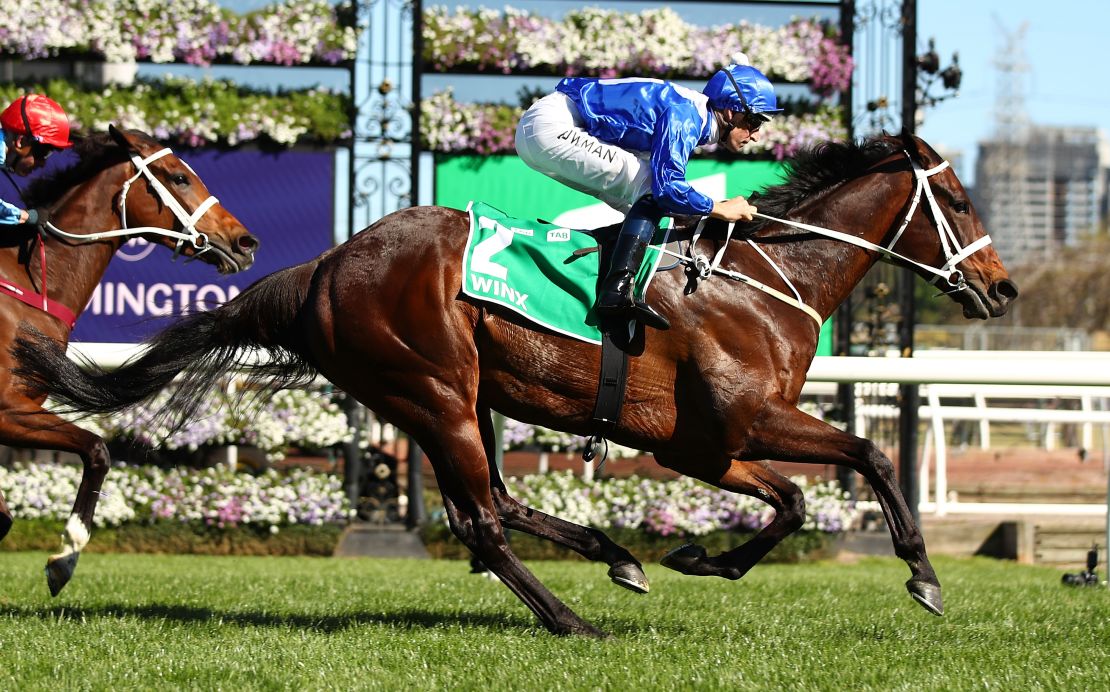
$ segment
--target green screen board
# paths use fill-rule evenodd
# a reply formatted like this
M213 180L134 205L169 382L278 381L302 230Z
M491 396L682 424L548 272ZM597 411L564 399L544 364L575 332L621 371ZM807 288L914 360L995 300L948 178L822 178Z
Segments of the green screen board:
M512 216L531 219L540 218L571 228L592 228L619 221L620 215L593 197L572 189L531 169L516 156L452 156L437 158L435 181L435 204L464 210L472 200L486 202ZM782 163L767 161L745 161L727 162L695 159L688 164L687 178L712 197L720 199L741 195L745 196L782 180ZM823 324L817 355L832 355L832 319Z

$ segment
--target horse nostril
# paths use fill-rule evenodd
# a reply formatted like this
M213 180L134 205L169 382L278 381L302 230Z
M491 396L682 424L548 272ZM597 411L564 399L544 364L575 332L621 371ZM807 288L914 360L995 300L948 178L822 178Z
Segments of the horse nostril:
M241 251L248 253L253 253L258 249L260 242L253 235L245 234L238 239L238 246Z
M1015 300L1019 296L1019 291L1015 283L1008 279L1003 279L993 284L989 292L997 299L1007 302Z

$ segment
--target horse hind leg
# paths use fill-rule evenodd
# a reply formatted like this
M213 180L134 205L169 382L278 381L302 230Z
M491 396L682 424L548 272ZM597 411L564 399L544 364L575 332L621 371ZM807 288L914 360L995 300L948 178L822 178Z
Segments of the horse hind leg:
M502 524L505 528L525 532L573 550L589 560L609 564L608 575L613 583L640 594L645 594L651 589L641 564L628 550L614 542L603 532L597 529L585 527L544 513L524 505L510 495L496 467L490 464L489 469L492 497ZM488 409L478 412L478 421L487 458L493 458L495 450L495 437Z
M434 420L427 415L427 408L403 406L380 412L412 436L429 457L435 471L452 531L539 619L548 630L556 634L580 634L602 638L605 634L580 617L551 593L519 560L508 545L490 491L489 467L482 444L478 424L474 417L474 406L455 405L441 398L436 401Z

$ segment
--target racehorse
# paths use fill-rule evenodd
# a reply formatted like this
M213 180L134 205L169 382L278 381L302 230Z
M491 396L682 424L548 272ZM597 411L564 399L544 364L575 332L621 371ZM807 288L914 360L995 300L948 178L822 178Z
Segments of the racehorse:
M943 614L940 586L914 519L895 482L894 465L874 444L800 412L796 405L819 337L820 321L828 318L883 253L942 283L969 319L1000 316L1017 294L957 176L926 143L905 133L846 144L828 143L798 156L786 181L755 199L761 213L787 218L755 224L750 243L729 236L724 224L708 224L696 242L720 258L717 274L662 272L651 282L649 301L670 319L671 330L641 332L629 369L624 411L610 439L653 454L660 464L718 487L759 498L776 510L773 520L745 544L716 556L690 544L671 552L663 564L688 574L740 578L785 536L803 526L804 493L764 460L843 465L861 473L871 484L885 513L897 555L910 566L909 592L927 611ZM61 346L27 333L16 349L30 391L50 394L73 409L94 412L118 411L157 392L180 374L183 379L170 406L186 417L215 380L242 366L280 387L318 372L416 439L434 467L452 531L553 633L602 634L550 593L516 558L502 533L506 527L542 536L609 565L612 581L642 593L648 589L639 561L600 532L545 515L510 498L494 466L491 408L522 421L588 435L600 364L600 348L531 326L511 312L460 296L462 253L468 234L468 214L444 207L416 207L392 213L317 259L271 274L216 310L188 315L148 341L149 349L119 370L85 372L66 358ZM693 245L693 219L682 219L676 235ZM726 279L744 274L780 296ZM103 445L91 437L87 455L103 455ZM269 360L242 357L266 348Z
M250 268L259 241L211 195L192 169L149 136L137 131L122 131L110 126L108 131L77 140L78 161L71 166L34 180L22 194L28 207L48 208L52 222L40 232L15 226L0 239L0 287L7 296L0 296L0 332L10 348L19 324L30 325L64 349L74 323L84 309L117 250L130 238L138 237L173 248L176 254L203 260L225 274ZM10 370L15 364L8 348L0 349L0 443L15 447L69 451L81 455L83 472L62 552L51 557L46 568L49 588L55 596L71 577L81 548L89 538L99 491L111 460L98 437L41 409L44 396L29 396L16 385ZM0 540L9 532L13 518L0 492Z

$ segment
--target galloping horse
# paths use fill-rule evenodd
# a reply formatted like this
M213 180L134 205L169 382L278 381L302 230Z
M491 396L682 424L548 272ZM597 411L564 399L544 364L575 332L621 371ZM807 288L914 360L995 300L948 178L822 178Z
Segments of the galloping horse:
M41 234L15 228L0 239L0 286L8 296L0 296L0 333L10 346L20 323L29 324L64 349L77 316L83 311L116 251L130 237L139 237L168 246L184 256L201 259L226 274L250 268L258 242L235 217L218 204L192 169L150 137L138 131L122 131L110 126L109 131L79 140L75 148L79 158L74 165L34 181L24 193L28 206L49 208L53 224ZM0 444L25 448L61 450L80 454L84 471L67 530L69 544L47 562L47 577L51 593L56 595L72 576L80 549L89 538L99 492L111 459L98 437L41 409L44 396L29 396L16 385L10 370L15 364L8 348L0 350ZM0 540L8 533L13 521L9 510L0 493Z
M740 578L785 536L802 526L805 510L802 491L763 459L843 465L862 473L876 492L888 522L896 551L912 571L907 587L914 598L935 615L943 612L939 581L926 555L923 538L896 484L893 465L873 444L809 416L795 407L818 341L820 320L828 317L884 252L933 279L943 276L969 319L1002 315L1017 295L957 177L928 145L906 134L849 144L826 144L798 157L786 182L757 198L760 211L788 217L751 228L753 243L727 240L724 224L704 228L698 249L720 254L722 277L744 275L780 292L779 296L728 280L662 272L650 284L650 301L668 317L673 328L639 335L642 351L630 363L624 412L610 439L652 453L660 464L724 489L757 497L775 509L775 518L747 543L712 558L699 546L685 546L669 554L663 564L688 574ZM545 537L610 566L609 576L621 585L644 593L648 585L637 560L596 529L582 527L522 506L510 496L490 459L494 454L491 408L523 421L588 435L600 361L599 348L529 326L513 313L460 296L463 247L469 231L466 212L426 206L393 213L317 259L271 274L216 310L187 316L149 341L149 350L118 371L86 373L68 360L60 346L29 334L16 349L31 391L50 394L77 410L116 411L157 392L181 372L184 382L171 405L187 416L210 383L233 369L244 352L269 348L270 360L246 365L258 376L277 376L278 387L317 371L416 439L433 463L452 530L554 633L601 634L548 591L519 561L504 538L505 526ZM103 455L102 443L95 441L84 454ZM840 229L825 238L817 227ZM884 241L897 251L877 249Z

